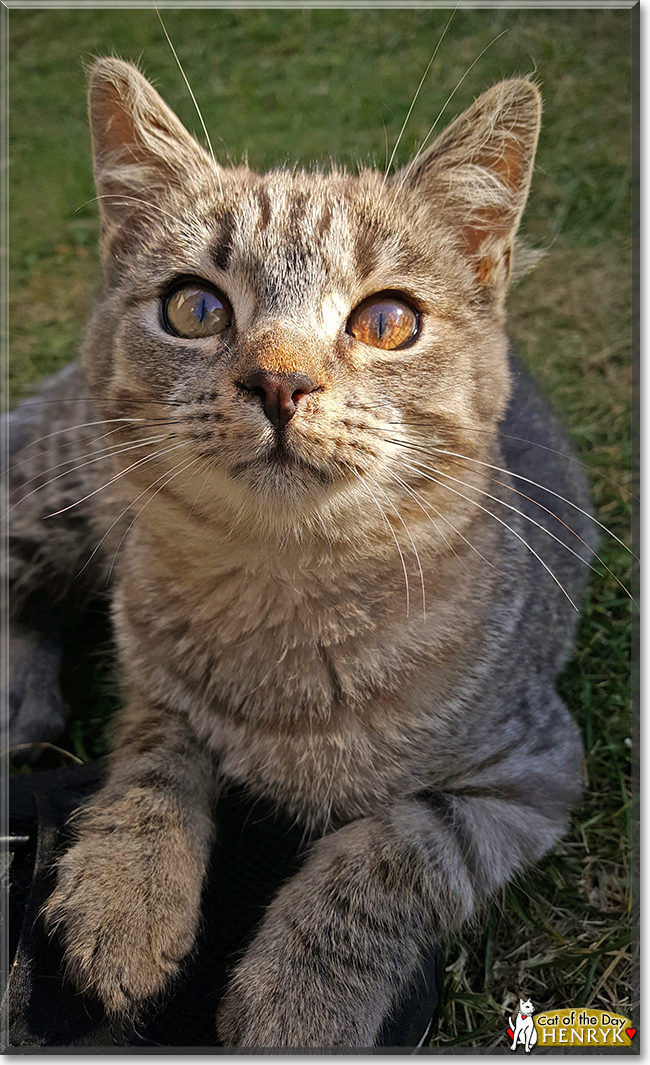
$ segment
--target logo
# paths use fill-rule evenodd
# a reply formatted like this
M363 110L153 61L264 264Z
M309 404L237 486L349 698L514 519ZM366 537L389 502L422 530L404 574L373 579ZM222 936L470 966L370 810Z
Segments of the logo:
M537 1045L558 1050L562 1047L612 1047L631 1046L637 1032L629 1018L605 1010L588 1008L571 1008L543 1012L533 1016L536 1008L530 999L520 999L518 1012L515 1019L510 1016L507 1035L511 1043L510 1049L515 1052L521 1044L527 1054Z
M516 1050L518 1044L523 1044L527 1054L537 1042L538 1037L533 1017L534 1007L530 999L526 1000L520 999L519 1011L515 1022L509 1017L510 1028L508 1028L508 1034L512 1041L511 1050Z

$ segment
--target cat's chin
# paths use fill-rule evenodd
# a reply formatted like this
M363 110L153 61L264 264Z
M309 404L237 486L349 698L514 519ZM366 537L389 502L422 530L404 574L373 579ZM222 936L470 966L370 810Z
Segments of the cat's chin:
M239 484L244 484L254 491L288 500L298 501L304 499L306 493L310 494L319 489L330 489L334 484L334 477L330 470L311 463L291 453L284 448L274 447L265 454L255 456L250 459L238 462L229 467L228 475Z

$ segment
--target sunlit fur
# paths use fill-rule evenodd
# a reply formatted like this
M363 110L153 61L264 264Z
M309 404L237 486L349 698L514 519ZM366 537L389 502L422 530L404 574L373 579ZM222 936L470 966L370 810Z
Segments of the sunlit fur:
M90 110L102 234L103 286L83 342L82 367L54 387L58 421L64 397L87 396L71 437L103 460L70 465L77 496L56 504L65 478L41 468L37 489L17 506L17 555L30 536L39 544L28 572L34 585L48 555L44 533L33 533L46 507L58 552L54 571L114 582L113 615L126 692L108 782L65 858L46 913L64 941L69 975L115 1011L130 1009L165 985L197 931L202 880L213 834L210 805L221 780L234 780L284 806L318 841L301 872L281 891L238 969L220 1015L221 1039L244 1046L370 1046L433 936L473 914L484 898L549 848L562 832L579 785L580 743L553 684L567 656L590 543L583 482L559 456L568 443L527 377L509 360L504 310L516 232L530 183L541 110L539 91L529 80L504 81L487 92L399 174L225 169L196 143L134 66L104 58L90 70ZM202 279L223 292L234 309L231 328L202 340L180 339L165 328L161 306L174 284L187 277ZM352 311L367 297L387 290L401 295L420 315L413 343L391 352L358 342L345 328ZM253 371L306 375L312 383L281 432L266 415L258 394L244 383ZM191 883L179 910L178 848Z

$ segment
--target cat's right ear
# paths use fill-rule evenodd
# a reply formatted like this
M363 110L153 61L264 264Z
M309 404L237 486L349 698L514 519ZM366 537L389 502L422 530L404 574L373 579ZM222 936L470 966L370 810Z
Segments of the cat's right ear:
M104 257L118 255L139 239L153 211L168 199L175 188L186 191L194 176L216 168L216 164L187 130L145 77L131 64L116 58L99 58L88 70L88 96L95 180L102 224L102 253Z
M484 93L440 135L429 148L419 154L395 178L396 187L418 191L436 217L447 223L456 236L458 249L472 267L477 281L486 294L504 294L510 275L514 240L527 197L532 174L542 109L540 92L532 81L522 78L503 81Z

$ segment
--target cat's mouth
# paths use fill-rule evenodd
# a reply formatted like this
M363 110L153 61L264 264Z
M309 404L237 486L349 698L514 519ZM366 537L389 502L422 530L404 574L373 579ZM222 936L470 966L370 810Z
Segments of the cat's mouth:
M266 472L283 475L289 482L292 478L299 477L304 484L304 474L308 475L322 485L330 487L333 483L333 477L331 471L315 465L288 451L286 447L281 444L276 444L263 454L241 462L236 463L229 468L229 472L232 477L238 479L252 476L256 479Z

